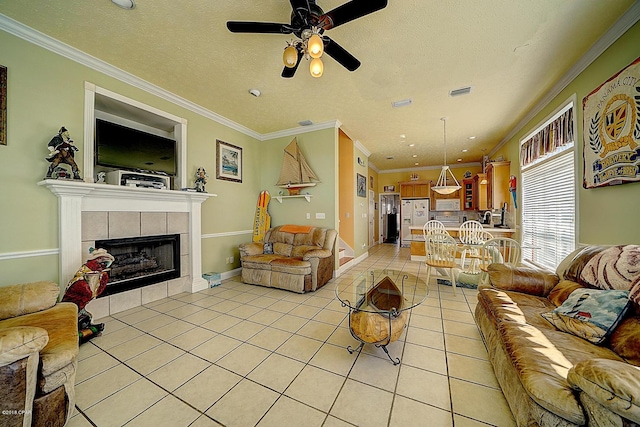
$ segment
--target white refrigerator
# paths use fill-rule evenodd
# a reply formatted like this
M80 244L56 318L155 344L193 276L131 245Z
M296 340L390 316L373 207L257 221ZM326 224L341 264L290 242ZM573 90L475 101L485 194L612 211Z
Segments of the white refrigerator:
M413 240L410 227L422 227L429 219L429 199L403 199L401 202L401 246L409 246L411 241ZM418 235L420 240L422 240L422 233Z

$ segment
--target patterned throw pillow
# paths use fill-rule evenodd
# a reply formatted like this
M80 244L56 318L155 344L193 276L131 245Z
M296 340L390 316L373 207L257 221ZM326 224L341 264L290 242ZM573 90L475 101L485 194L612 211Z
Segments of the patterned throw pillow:
M264 243L263 248L263 254L273 254L273 243Z
M602 251L590 259L586 264L580 274L581 281L588 283L595 287L602 289L631 290L631 294L630 299L640 305L640 293L637 288L633 289L640 280L640 245L623 245L610 247Z
M595 344L602 344L613 331L621 320L629 306L629 291L613 290L597 290L584 288L573 291L563 304L551 312L540 314L559 330L575 335Z

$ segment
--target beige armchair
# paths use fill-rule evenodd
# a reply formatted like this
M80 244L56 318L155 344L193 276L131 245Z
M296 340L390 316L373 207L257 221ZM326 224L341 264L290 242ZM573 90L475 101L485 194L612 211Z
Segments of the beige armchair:
M75 400L74 386L78 351L77 306L72 303L57 303L60 291L59 285L51 282L36 282L25 284L0 286L0 399L1 405L0 426L38 426L55 427L62 426L66 423L73 411Z

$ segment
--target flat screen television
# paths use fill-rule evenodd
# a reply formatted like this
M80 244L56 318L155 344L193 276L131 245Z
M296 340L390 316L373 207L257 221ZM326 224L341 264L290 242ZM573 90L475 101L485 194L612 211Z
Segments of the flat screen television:
M135 170L164 173L171 176L176 176L176 140L159 136L96 118L95 129L95 149L96 165L119 169Z

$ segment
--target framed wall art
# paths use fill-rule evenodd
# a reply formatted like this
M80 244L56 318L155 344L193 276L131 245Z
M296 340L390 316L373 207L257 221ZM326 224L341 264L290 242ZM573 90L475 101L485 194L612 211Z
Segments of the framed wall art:
M0 66L0 145L7 145L7 68L3 66Z
M216 179L238 182L242 183L242 148L216 139Z
M583 99L583 152L584 170L583 187L587 189L592 188L640 181L640 57L595 89Z
M357 176L357 196L360 197L366 197L366 191L367 187L366 186L366 177L358 173Z

